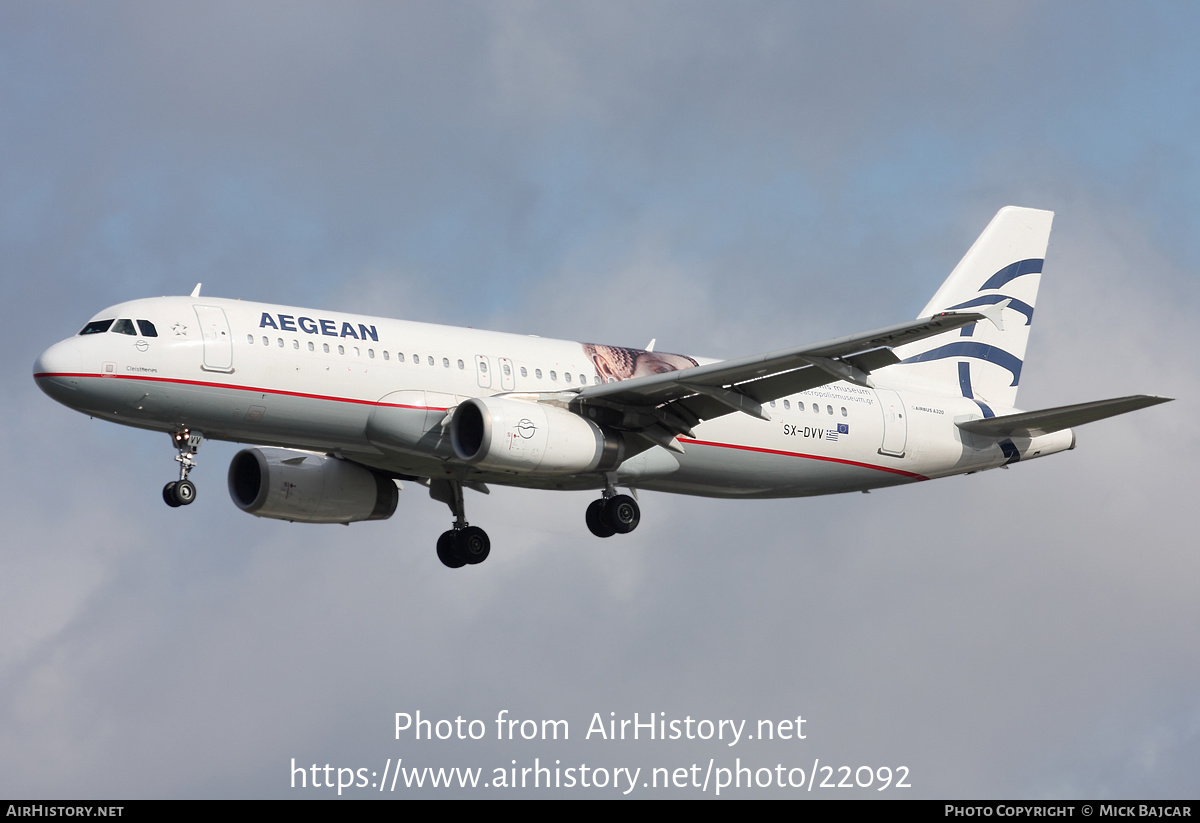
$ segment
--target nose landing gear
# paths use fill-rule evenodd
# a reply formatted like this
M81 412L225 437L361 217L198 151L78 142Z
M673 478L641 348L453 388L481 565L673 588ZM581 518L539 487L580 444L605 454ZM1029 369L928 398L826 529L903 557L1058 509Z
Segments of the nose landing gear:
M172 432L172 441L179 453L175 459L180 465L180 479L165 485L162 492L164 503L173 508L191 504L196 498L196 486L187 478L190 471L196 467L195 457L203 438L202 433L181 429Z
M165 503L172 508L187 505L194 501L196 494L196 489L193 483L187 479L182 481L173 481L165 485L163 489L163 498Z

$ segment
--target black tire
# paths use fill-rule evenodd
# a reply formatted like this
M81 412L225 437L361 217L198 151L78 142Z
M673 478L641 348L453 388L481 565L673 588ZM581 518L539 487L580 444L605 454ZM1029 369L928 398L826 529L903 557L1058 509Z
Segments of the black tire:
M587 527L596 537L605 538L613 536L617 531L609 524L603 514L607 500L603 499L598 499L589 504L585 516Z
M173 508L179 507L181 504L175 496L175 490L178 481L174 481L167 484L163 487L162 494L163 499L166 504Z
M632 532L638 525L640 521L640 509L636 501L628 495L617 495L605 501L604 520L619 534L626 534Z
M490 539L484 530L478 527L468 526L457 532L458 553L465 559L466 564L475 565L485 561L490 553Z
M196 499L196 488L192 482L188 480L177 481L174 485L173 495L177 500L179 505L190 505Z
M437 556L444 565L450 568L459 568L466 565L466 561L459 551L456 531L451 530L443 533L439 537L437 543Z

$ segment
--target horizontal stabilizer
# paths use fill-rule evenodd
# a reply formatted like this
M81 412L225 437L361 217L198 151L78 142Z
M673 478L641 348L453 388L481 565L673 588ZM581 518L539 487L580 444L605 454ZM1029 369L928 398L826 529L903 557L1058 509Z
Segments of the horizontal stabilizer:
M1022 437L1039 436L1166 402L1174 398L1138 395L1097 401L1086 403L957 423L960 429L976 434L998 438L1015 436Z

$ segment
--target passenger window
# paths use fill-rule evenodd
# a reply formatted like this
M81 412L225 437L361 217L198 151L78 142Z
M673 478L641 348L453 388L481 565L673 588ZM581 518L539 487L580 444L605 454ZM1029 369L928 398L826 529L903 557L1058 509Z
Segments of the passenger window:
M509 364L505 363L503 366L503 372L505 376L511 376L511 368Z
M828 415L833 415L833 410L832 406L828 406L826 407Z
M404 353L398 351L397 356L397 361L401 363L405 363L405 357Z
M368 355L369 359L374 359L375 355L373 349L368 349Z
M297 339L293 339L293 349L295 350L299 350L300 346L299 347L299 342Z
M841 414L843 417L847 417L848 415L846 407L841 407Z
M156 327L149 321L140 319L137 322L142 336L147 337L157 337Z
M80 331L80 335L98 334L107 332L113 323L112 319L93 321L89 323Z
M247 340L248 344L253 345L254 340L253 335L249 334L247 336Z
M269 346L269 338L263 335L262 340L262 344L265 346Z
M114 333L118 333L132 336L136 336L137 332L133 325L133 321L129 319L119 319L114 322L111 331Z
M805 411L805 406L803 402L802 401L798 401L797 406L797 410L801 412Z
M310 352L315 351L315 347L313 342L309 340L308 345L308 349Z
M323 351L324 353L328 353L330 352L330 348L328 343L324 343L323 346Z
M488 368L487 361L485 360L479 360L479 368L481 372L487 372Z
M526 367L520 367L520 376L524 378L527 377L527 371Z
M784 409L790 409L790 401L786 399L783 402Z
M412 361L414 365L420 365L421 362L420 357L417 353L412 356Z
M457 361L457 365L460 370L464 370L465 369L465 365L463 360L462 359L458 359Z
M539 368L535 370L535 377L540 380L543 378L542 370Z
M450 363L449 358L443 358L443 366L444 368L448 368L450 367Z
M283 349L284 345L284 341L281 337L277 339L278 347Z
M550 372L550 378L552 381L556 381L557 379L556 371L552 370Z
M338 354L340 355L344 355L345 353L345 349L343 345L339 344L337 348L338 350Z
M427 361L428 359L428 364L429 366L433 366L435 365L435 361L433 356L428 356Z

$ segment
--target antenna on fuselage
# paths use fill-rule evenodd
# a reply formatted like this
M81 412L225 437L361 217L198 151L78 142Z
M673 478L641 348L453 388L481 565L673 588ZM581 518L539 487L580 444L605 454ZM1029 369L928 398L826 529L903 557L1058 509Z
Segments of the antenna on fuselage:
M190 295L192 298L196 298L200 296L201 286L203 284L198 282L193 290Z

